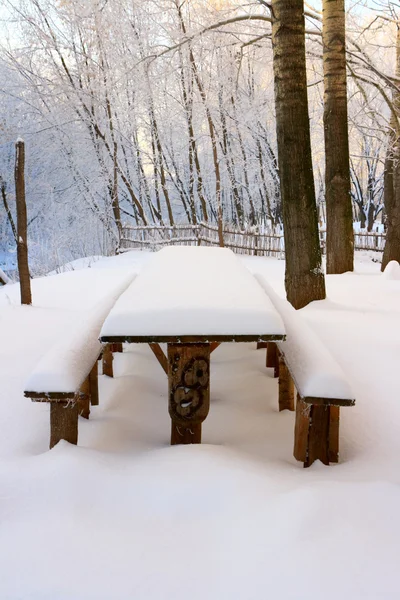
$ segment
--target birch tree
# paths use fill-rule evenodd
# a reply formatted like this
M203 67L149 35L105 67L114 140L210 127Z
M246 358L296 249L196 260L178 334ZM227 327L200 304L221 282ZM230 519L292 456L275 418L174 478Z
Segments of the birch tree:
M327 228L326 249L326 272L336 274L353 270L354 252L354 242L350 174L347 101L345 21L345 7L344 0L323 0L323 62L324 84L324 123L325 145L325 189Z

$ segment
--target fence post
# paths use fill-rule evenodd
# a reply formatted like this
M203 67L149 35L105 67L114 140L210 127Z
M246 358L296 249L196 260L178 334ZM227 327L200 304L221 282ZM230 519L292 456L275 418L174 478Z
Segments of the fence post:
M30 277L28 261L27 219L27 214L25 192L25 177L24 173L25 161L25 145L23 140L19 139L16 141L15 172L16 206L17 208L17 257L20 282L21 303L29 305L32 304Z

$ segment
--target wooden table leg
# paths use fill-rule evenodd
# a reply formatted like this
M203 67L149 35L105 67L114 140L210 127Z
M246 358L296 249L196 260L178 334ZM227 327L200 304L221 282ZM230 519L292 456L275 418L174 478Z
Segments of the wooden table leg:
M192 344L168 344L168 372L169 394L169 412L172 421L171 436L171 445L182 444L201 443L201 425L209 413L210 395L210 355L211 351L210 344Z
M270 368L274 368L274 376L275 378L279 377L279 362L278 355L279 357L278 349L276 343L272 342L268 342L267 346L266 359L266 367Z
M76 445L78 438L78 402L58 402L50 402L50 449L53 448L62 438L68 442Z
M187 425L183 425L179 422L172 419L171 424L171 445L186 444L192 444L201 443L201 439L202 427L201 423L193 424L188 427Z
M123 353L123 344L119 342L115 342L110 344L110 348L112 353Z
M272 342L268 342L267 346L266 359L266 367L270 368L274 368L276 364L277 358L277 348L276 343Z
M98 365L96 361L89 375L90 391L90 401L93 406L99 404L99 400L98 377Z
M103 351L102 359L103 365L103 374L109 376L109 377L113 377L113 355L111 349L111 345L109 344L105 344Z

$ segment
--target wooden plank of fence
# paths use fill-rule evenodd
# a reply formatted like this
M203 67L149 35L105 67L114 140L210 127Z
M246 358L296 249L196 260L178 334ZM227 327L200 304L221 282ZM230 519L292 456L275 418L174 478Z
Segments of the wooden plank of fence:
M121 242L121 250L125 251L134 248L158 249L168 245L181 245L190 246L194 245L219 246L218 230L217 226L209 223L201 223L197 225L183 224L172 226L124 226ZM246 254L260 256L267 256L284 257L284 238L280 227L266 229L261 232L256 230L245 231L227 225L224 229L224 236L225 246L240 254ZM366 250L383 251L385 242L385 234L380 232L358 232L354 234L355 249ZM326 232L323 228L319 233L321 246L324 251L326 239Z

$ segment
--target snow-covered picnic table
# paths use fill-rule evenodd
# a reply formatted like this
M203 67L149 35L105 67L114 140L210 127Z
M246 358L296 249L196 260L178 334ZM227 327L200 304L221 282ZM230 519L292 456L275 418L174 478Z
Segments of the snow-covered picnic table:
M284 325L278 313L259 283L230 250L220 248L198 247L168 247L155 254L143 270L116 302L106 319L101 330L100 338L103 343L149 343L168 376L169 386L169 410L172 421L171 443L199 443L201 439L201 424L209 412L210 378L210 353L219 342L262 342L283 340L285 336ZM159 343L168 343L168 358L164 354Z

